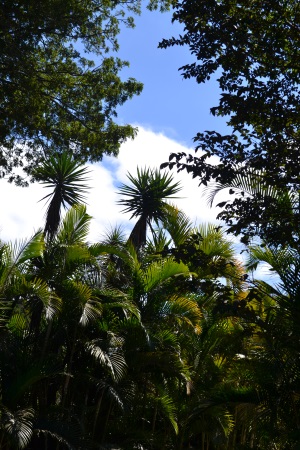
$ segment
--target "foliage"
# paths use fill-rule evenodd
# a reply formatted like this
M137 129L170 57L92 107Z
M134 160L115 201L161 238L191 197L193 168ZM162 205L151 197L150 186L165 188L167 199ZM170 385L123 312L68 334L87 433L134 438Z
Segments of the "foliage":
M61 207L82 203L84 199L84 195L89 187L83 184L87 180L86 176L89 170L77 162L73 160L72 156L66 153L59 155L51 156L48 160L43 162L38 168L33 171L34 176L40 183L45 184L47 188L53 188L53 192L46 195L42 200L48 199L49 205L46 214L45 233L53 237L57 230L60 222Z
M0 12L1 24L0 45L1 49L0 60L0 176L9 175L10 179L22 184L22 178L14 172L15 167L22 166L29 173L39 162L53 153L68 150L80 161L98 161L102 159L103 154L117 155L120 144L126 139L135 135L136 130L131 125L118 125L114 120L118 107L142 91L142 84L131 78L124 81L120 76L120 71L129 64L112 55L118 50L117 37L121 26L133 27L134 23L131 14L138 14L140 10L141 0L131 1L67 0L48 0L41 5L40 0L32 0L21 5L16 1L6 0L1 3ZM170 1L149 1L149 8L169 8ZM94 54L89 59L86 54Z
M143 169L137 168L137 177L128 174L131 185L122 184L118 192L124 197L118 203L125 206L123 212L127 212L131 213L131 218L138 217L138 221L133 229L129 238L137 250L146 243L147 226L152 226L152 221L158 225L159 221L166 220L169 214L169 209L173 213L172 209L164 200L176 198L174 196L180 189L179 183L173 181L173 177L157 170Z
M199 441L208 448L226 448L237 427L247 427L242 415L234 412L233 401L240 408L241 373L234 362L239 354L250 352L255 338L251 327L258 326L258 320L244 301L247 293L240 265L236 261L231 243L213 226L204 226L194 229L183 212L170 205L154 227L149 228L147 239L142 249L137 250L118 228L112 231L101 241L90 245L86 242L90 220L85 206L76 204L71 207L61 221L56 233L49 240L41 231L28 241L17 245L2 244L0 251L0 331L1 335L0 350L1 396L0 409L0 439L2 448L57 449L119 448L123 450L142 447L148 450L185 449ZM257 396L248 394L248 400L255 410ZM179 188L167 177L172 189ZM162 241L169 243L161 252ZM83 172L76 168L75 172L81 176ZM130 194L124 198L130 204ZM251 265L256 263L254 252ZM60 165L56 163L55 167L60 173ZM229 382L231 390L225 394Z
M198 157L171 154L168 166L187 170L206 184L213 179L216 183L207 187L210 202L225 188L236 199L223 202L221 216L235 234L243 233L245 244L256 234L263 239L260 246L248 246L246 270L238 259L223 230L213 225L193 226L185 213L167 201L181 190L170 175L149 169L138 169L137 176L128 175L130 183L120 186L121 204L137 221L128 239L120 226L92 245L87 242L90 218L83 202L87 170L80 165L82 160L100 160L103 153L116 154L121 141L134 134L132 128L119 126L111 121L117 107L142 88L133 79L123 83L117 74L124 64L105 53L116 49L120 20L132 24L125 11L138 12L139 2L51 1L41 6L34 0L25 5L5 1L0 8L3 25L0 40L2 44L0 134L3 173L10 173L26 154L26 170L54 191L43 198L49 199L45 232L38 231L30 240L13 244L0 243L0 449L105 449L184 450L194 448L205 450L283 450L299 448L300 366L299 248L298 91L299 10L296 1L179 1L174 7L174 19L185 24L184 35L160 45L188 44L199 62L182 67L184 76L203 82L217 71L222 93L220 103L212 113L227 116L234 133L225 137L213 132L199 133L194 140L204 153ZM276 276L274 284L255 278L252 272L264 262ZM88 52L96 52L101 62L97 69L79 53L80 45ZM170 3L153 0L148 7L167 8ZM207 158L217 155L220 162L213 166ZM72 206L61 220L61 206Z
M259 235L263 240L271 245L279 246L287 246L298 248L299 242L298 212L299 208L299 194L289 187L285 188L281 187L273 186L267 183L262 171L246 169L241 167L230 182L223 184L219 182L210 184L204 189L209 203L211 206L217 194L222 191L229 190L229 194L234 195L234 199L221 202L217 205L226 208L217 216L229 224L234 226L236 231L240 232L247 226L247 234L240 239L246 243L250 236ZM252 221L250 224L248 219L251 214Z
M184 78L195 78L198 83L203 83L216 75L221 92L219 104L211 109L212 114L227 117L227 122L232 130L230 134L222 135L215 131L207 131L200 133L194 138L201 155L196 157L182 153L170 155L170 162L162 165L188 171L194 177L199 177L201 184L213 180L224 185L229 184L244 171L260 171L266 185L285 191L289 188L294 193L299 193L299 62L299 16L298 1L238 1L226 0L196 1L179 1L175 7L173 20L178 21L184 25L184 32L181 36L162 41L159 46L188 45L196 61L181 67ZM241 196L232 202L226 203L225 209L221 216L229 226L229 231L237 234L242 233L248 239L261 231L253 228L252 223L260 223L260 213L264 211L264 222L273 214L272 203L262 202L258 191L251 198ZM216 156L220 159L217 164L208 159L212 156ZM299 210L294 210L295 220L299 224ZM281 230L279 226L276 240L281 243Z

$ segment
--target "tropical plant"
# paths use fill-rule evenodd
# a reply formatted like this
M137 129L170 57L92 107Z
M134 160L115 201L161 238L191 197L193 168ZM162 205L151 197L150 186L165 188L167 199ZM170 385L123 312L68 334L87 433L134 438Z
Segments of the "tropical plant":
M46 199L49 204L46 213L46 218L44 232L51 239L56 233L60 223L61 215L61 208L64 207L82 203L89 186L84 183L88 180L87 175L89 170L79 162L74 160L71 154L65 152L51 157L45 161L35 170L33 174L36 180L47 187L54 190L40 200Z
M175 198L174 195L178 193L180 189L179 183L173 181L173 177L157 170L143 169L137 168L137 177L127 174L131 185L122 184L118 192L124 197L118 203L124 206L123 212L127 212L131 214L131 218L137 217L138 219L131 233L129 238L137 250L146 244L147 228L148 226L153 233L152 223L158 224L161 220L162 222L168 214L169 206L165 200Z
M215 225L193 227L186 215L174 206L163 202L161 216L152 224L143 248L137 249L118 227L107 234L101 242L87 244L90 219L85 206L76 204L69 209L52 238L48 240L41 231L18 251L8 244L3 244L0 251L1 327L0 362L1 404L0 436L2 448L48 449L117 448L125 450L142 447L146 450L184 450L193 447L212 450L255 448L267 450L267 442L283 450L295 444L297 437L283 416L298 407L297 386L298 382L297 355L299 336L296 323L297 311L297 250L284 253L270 248L251 248L250 269L267 257L281 277L286 288L270 286L263 282L246 283L244 270L234 255L233 245ZM277 342L281 336L285 339L284 345Z

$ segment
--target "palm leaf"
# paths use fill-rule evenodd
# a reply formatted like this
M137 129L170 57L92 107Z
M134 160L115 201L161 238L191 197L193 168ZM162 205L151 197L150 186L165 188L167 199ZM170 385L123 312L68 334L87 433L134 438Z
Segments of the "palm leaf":
M176 319L177 323L181 325L186 325L194 330L198 335L201 331L201 320L203 316L198 304L194 299L184 297L172 296L165 303L163 307L162 312L163 316L167 316Z
M158 405L163 414L170 422L176 434L178 434L178 427L176 415L176 407L174 403L172 398L167 393L163 393L156 398L156 402Z
M65 245L72 245L78 243L85 243L89 232L89 228L91 217L86 212L86 206L78 204L77 205L73 205L67 213L58 231L56 238L57 242L59 242Z
M188 235L190 235L192 231L192 224L190 220L183 211L182 211L175 206L170 204L165 205L166 212L165 216L163 220L163 225L170 235L172 239L175 246L178 246L184 243Z
M29 443L32 437L33 431L34 409L20 409L15 412L12 412L5 408L2 414L2 426L6 432L10 440L20 449L25 448Z
M103 348L101 348L99 344L102 341L98 340L94 340L85 345L90 354L94 357L96 361L100 363L100 365L108 369L113 379L118 382L124 377L127 371L127 366L124 356L114 350L110 352L106 352Z
M153 262L143 271L140 270L140 276L143 281L145 293L149 292L172 277L181 275L188 276L190 275L189 269L185 264L176 262L171 258L166 258L165 260L157 262Z
M103 300L103 308L108 309L106 310L118 308L122 309L124 314L125 318L127 318L133 315L138 319L140 319L140 312L138 308L132 301L130 298L130 296L117 289L107 287L100 290L98 294Z
M31 298L34 298L35 301L37 297L41 302L42 302L46 319L51 320L60 313L62 301L61 300L54 291L50 289L46 282L38 278L35 278L29 281L23 278L20 283L17 290L18 294L23 296L27 299L27 303L31 304L30 303Z
M236 176L232 179L230 183L214 183L208 186L204 190L203 195L206 196L209 206L212 206L215 198L218 193L226 189L231 189L237 193L241 193L243 195L256 196L254 195L267 196L273 198L279 197L281 194L279 190L265 181L263 172L255 170L247 169L247 171L242 168L236 172ZM291 195L291 199L295 198L291 193L287 195Z

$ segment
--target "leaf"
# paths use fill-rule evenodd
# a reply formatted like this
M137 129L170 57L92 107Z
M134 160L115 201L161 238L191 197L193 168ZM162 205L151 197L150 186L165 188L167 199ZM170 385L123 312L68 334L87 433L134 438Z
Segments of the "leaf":
M5 408L2 415L3 426L5 430L9 436L18 448L23 449L28 445L32 438L33 430L34 410L29 408L27 409L20 409L13 413Z

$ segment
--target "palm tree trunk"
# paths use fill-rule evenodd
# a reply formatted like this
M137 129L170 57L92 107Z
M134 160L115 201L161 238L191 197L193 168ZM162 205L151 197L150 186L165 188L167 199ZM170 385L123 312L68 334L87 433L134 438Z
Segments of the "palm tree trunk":
M63 392L62 407L64 408L65 406L67 395L69 384L69 383L71 376L70 374L72 366L74 354L75 352L76 341L77 335L78 326L77 324L75 331L72 346L71 350L70 357L67 369L68 373L66 374L65 383L63 388Z
M155 429L157 414L157 403L156 403L154 411L153 419L152 424L152 433L154 433Z
M104 390L102 390L102 392L100 396L99 397L96 408L95 417L93 427L92 435L92 439L94 439L95 431L96 431L96 427L101 406L104 392Z
M46 335L44 344L41 355L40 362L42 362L45 356L45 355L49 340L52 328L52 320L50 320L48 325Z
M102 438L101 443L104 443L106 435L109 419L111 412L112 408L112 404L113 400L111 398L108 410L106 419Z

